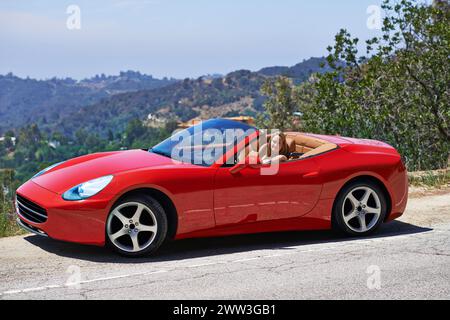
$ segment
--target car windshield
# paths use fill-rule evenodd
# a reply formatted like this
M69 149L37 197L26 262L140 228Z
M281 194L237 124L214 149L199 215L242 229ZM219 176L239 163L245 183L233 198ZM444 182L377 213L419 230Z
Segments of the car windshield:
M148 151L150 152L174 159L183 162L204 166L210 166L214 163L235 145L256 131L256 128L240 122L222 119L214 119L206 121L194 126L176 133L171 137L152 148Z

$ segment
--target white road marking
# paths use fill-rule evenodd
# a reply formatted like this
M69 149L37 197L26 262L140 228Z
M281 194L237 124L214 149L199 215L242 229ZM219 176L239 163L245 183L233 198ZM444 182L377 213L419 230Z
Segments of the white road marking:
M248 258L240 259L232 261L230 262L233 263L245 262L249 261L258 260L264 257L265 256L257 256L259 257Z
M60 285L52 285L37 287L23 289L17 290L11 290L0 293L0 295L11 295L24 293L42 291L52 289L57 289L66 287L70 287L78 285L99 282L124 278L139 276L144 276L163 273L169 272L169 270L158 270L158 271L127 274L116 276L97 278L92 279L88 280L84 280L79 282Z
M10 290L0 293L0 296L11 295L55 289L65 288L77 285L93 283L140 276L146 276L174 271L187 268L195 268L218 265L228 263L239 263L257 260L267 258L272 258L302 253L317 252L341 248L344 246L355 246L363 244L368 244L376 242L390 242L395 239L402 239L412 237L420 237L429 235L433 233L439 233L448 232L448 229L435 229L418 234L414 234L396 235L388 237L367 239L352 239L347 241L335 243L322 248L323 244L315 244L297 246L283 247L282 250L290 250L289 252L277 253L233 260L229 261L218 261L171 268L148 272L133 273L114 276L97 278L81 281L77 283L65 284L58 284L36 287L14 290ZM309 249L305 249L306 246L312 247Z
M166 273L170 271L168 270L158 270L160 271L147 272L135 273L131 274L127 274L115 276L99 278L81 281L78 283L72 283L65 286L71 286L96 282L100 282L125 278L139 276L146 276L155 274Z
M226 263L224 262L212 262L208 263L198 264L186 266L185 268L194 268L208 266L216 265Z

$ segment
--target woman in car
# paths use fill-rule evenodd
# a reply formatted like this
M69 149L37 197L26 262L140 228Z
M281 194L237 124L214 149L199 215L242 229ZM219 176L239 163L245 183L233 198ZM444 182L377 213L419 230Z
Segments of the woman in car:
M286 140L286 136L282 133L277 133L270 138L269 143L265 144L260 148L259 155L260 160L262 164L278 163L288 161L289 148Z

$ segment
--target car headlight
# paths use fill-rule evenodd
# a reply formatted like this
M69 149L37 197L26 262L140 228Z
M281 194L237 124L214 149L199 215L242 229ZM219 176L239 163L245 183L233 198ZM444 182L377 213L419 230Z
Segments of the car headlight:
M109 175L83 183L74 187L67 191L62 196L64 200L73 201L82 200L87 199L97 194L101 191L112 181L113 177L112 175Z
M36 178L42 175L48 171L64 163L65 162L60 162L55 164L54 164L40 171L32 177L33 178L31 179Z

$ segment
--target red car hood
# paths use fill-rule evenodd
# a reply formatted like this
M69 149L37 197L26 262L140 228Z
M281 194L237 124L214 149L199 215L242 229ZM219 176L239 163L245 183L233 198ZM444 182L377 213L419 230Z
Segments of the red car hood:
M63 163L55 168L36 178L32 179L33 182L53 192L60 194L79 184L98 178L105 176L136 169L152 167L159 167L169 165L174 165L171 159L141 150L131 150L129 151L124 151L100 153L92 154L72 159Z

